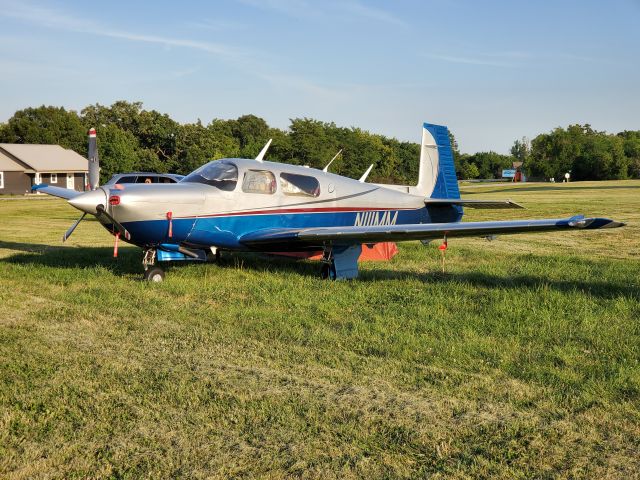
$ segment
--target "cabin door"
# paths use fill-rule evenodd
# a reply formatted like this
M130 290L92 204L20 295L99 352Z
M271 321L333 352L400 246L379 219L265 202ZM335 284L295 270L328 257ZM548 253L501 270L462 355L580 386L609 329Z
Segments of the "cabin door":
M66 176L66 188L69 189L74 189L74 174L72 173L67 173Z

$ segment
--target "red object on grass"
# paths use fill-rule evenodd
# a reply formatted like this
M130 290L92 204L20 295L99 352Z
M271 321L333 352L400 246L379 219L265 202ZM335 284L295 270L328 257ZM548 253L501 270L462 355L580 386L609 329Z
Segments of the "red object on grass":
M358 261L387 261L394 257L398 252L397 245L393 242L382 242L371 245L365 244L362 245L362 251ZM305 258L313 260L320 260L322 257L322 252L272 252L273 255L301 258Z
M116 258L118 257L118 244L120 236L120 232L116 232L115 235L114 250L113 257Z

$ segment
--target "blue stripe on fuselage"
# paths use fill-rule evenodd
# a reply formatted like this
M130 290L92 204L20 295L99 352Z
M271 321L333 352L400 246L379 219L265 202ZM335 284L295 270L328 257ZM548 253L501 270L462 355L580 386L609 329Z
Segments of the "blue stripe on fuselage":
M186 241L192 244L206 246L214 245L219 247L233 249L247 249L237 241L242 235L264 229L283 228L301 228L347 226L354 226L358 213L362 214L365 212L350 211L344 212L254 214L189 218L174 218L172 226L172 238L168 238L168 220L153 220L129 222L122 223L131 234L131 243L141 246L150 246L162 243L180 243ZM392 217L397 213L396 225L407 224L432 223L431 217L427 208L406 210L389 210L383 209L371 211L380 218L388 211ZM453 207L448 221L458 221L461 217L461 209Z

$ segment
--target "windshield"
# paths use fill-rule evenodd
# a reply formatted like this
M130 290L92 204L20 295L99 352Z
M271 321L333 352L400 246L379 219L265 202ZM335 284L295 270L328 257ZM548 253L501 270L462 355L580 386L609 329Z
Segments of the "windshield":
M219 161L214 161L204 165L182 179L180 183L201 183L213 186L222 190L231 191L235 189L238 178L238 170L234 163L224 160Z

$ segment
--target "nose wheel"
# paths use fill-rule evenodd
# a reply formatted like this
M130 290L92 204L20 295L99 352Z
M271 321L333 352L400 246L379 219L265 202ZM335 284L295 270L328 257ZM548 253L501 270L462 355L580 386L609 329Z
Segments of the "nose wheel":
M154 282L162 282L165 277L165 273L161 267L155 266L151 266L145 270L143 278L147 281Z

